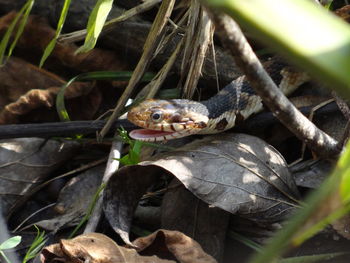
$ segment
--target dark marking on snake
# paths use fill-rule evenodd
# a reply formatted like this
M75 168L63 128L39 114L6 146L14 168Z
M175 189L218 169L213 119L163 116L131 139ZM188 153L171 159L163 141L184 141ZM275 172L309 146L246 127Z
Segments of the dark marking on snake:
M228 124L228 120L227 122L226 118L224 118L218 122L215 127L215 129L220 131L225 129Z
M213 97L208 100L200 102L208 109L209 115L209 119L214 119L219 117L223 114L229 111L235 110L237 112L246 109L249 101L252 96L256 96L255 92L248 81L239 77L233 81L220 91L217 95ZM265 68L269 71L270 75L273 80L278 86L283 78L283 77L280 73L282 69L286 68L286 64L277 60L277 61L266 63Z
M201 121L202 122L196 123L197 128L198 127L199 128L203 128L207 127L207 124L206 123Z
M244 116L239 112L237 112L236 115L235 124L241 124L244 120Z
M181 115L175 114L177 115L175 115L171 118L171 122L176 123L181 122L181 118L182 120Z

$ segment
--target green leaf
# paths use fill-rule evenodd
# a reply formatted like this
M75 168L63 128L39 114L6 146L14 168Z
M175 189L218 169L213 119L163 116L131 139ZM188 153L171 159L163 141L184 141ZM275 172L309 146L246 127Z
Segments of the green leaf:
M104 25L109 13L112 8L113 2L113 0L99 0L95 6L93 10L90 15L87 28L87 35L85 39L84 45L82 46L76 51L77 53L82 52L87 52L94 48L95 45Z
M2 243L0 245L0 250L5 250L15 248L21 241L21 236L16 236L12 237L8 239Z
M52 52L56 44L57 38L58 38L60 34L67 16L70 4L71 4L71 0L65 0L61 13L54 38L51 40L45 49L39 65L39 67L42 67L46 60Z

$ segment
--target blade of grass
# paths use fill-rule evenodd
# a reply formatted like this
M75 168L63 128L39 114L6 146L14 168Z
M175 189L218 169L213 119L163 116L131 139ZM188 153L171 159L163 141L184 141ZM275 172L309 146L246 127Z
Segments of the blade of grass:
M4 56L6 52L7 47L11 36L18 22L23 15L27 10L31 8L32 1L30 0L28 0L24 6L20 9L15 17L15 18L11 23L1 41L0 46L0 63L3 64L4 62Z
M101 193L105 187L107 185L104 183L102 183L99 187L94 195L92 200L85 215L82 219L69 236L68 239L73 238L85 222L87 222L92 213Z
M229 234L229 237L236 240L240 242L248 247L252 248L253 249L257 252L259 252L261 251L263 247L257 243L244 236L233 231L229 231L228 236Z
M307 263L324 262L344 255L347 253L339 252L337 253L329 253L316 255L312 255L293 257L287 258L279 260L278 263Z
M45 49L39 65L39 67L42 67L48 57L52 52L56 44L57 38L58 38L60 34L67 16L70 4L71 4L71 0L65 0L61 13L59 20L54 38L51 40Z
M47 242L47 238L45 238L45 231L41 232L40 232L39 228L35 225L33 226L37 229L37 234L34 240L29 248L26 253L23 259L22 263L25 263L34 258L35 258L41 249L45 244Z
M132 75L132 72L126 71L112 72L114 71L103 71L99 72L95 72L83 73L75 77L70 80L64 85L61 88L57 95L56 100L56 109L58 114L61 121L70 121L69 115L66 109L64 99L64 95L66 90L73 82L77 81L81 81L104 80L115 80L124 81L129 80ZM150 81L155 75L151 73L147 73L143 76L142 81Z
M94 48L95 45L104 25L109 13L112 8L113 2L113 0L99 0L92 11L90 15L87 27L87 35L85 39L84 45L79 48L76 52L76 53L87 52Z
M28 19L29 15L31 11L35 1L33 0L28 0L26 4L26 8L22 17L21 22L16 33L15 38L12 43L8 51L8 55L6 56L10 57L19 39L23 32Z

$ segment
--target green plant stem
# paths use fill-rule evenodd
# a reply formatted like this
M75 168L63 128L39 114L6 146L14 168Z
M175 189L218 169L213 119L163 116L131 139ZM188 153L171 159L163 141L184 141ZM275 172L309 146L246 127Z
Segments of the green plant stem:
M101 192L102 192L106 185L104 182L98 189L95 194L94 193L93 199L88 208L88 210L84 217L82 219L69 236L69 239L74 237L79 229L80 229L85 222L87 222L93 212L95 206L97 201L99 198Z
M4 252L0 250L0 255L4 258L7 263L12 263L8 257L6 256Z

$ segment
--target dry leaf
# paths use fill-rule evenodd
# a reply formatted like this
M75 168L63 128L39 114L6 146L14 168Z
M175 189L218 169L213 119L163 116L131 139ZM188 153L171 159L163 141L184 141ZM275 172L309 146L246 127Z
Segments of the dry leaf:
M161 259L155 256L141 256L133 249L118 246L111 238L99 233L90 233L88 234L81 235L69 240L61 240L59 244L54 244L44 248L43 249L40 256L42 263L60 262L67 263L83 263L87 262L92 263L119 263L117 262L130 263L132 262L137 263L175 263L175 261L165 260L167 259Z
M37 138L20 138L22 139L0 140L0 158L1 162L0 167L0 203L4 214L8 213L10 209L23 199L27 198L32 189L47 178L51 172L58 168L64 162L70 159L80 147L79 143L72 141L67 141L61 142L53 140L48 140Z
M51 219L42 220L34 224L39 227L56 232L63 227L73 226L79 223L82 218L88 210L89 205L90 205L95 194L101 183L102 177L105 168L105 164L95 167L88 170L71 179L61 191L54 209L55 212Z
M28 113L33 110L43 106L54 109L51 115L47 116L47 121L57 118L57 114L53 107L55 103L55 99L57 94L60 89L66 82L56 75L32 65L18 58L11 57L6 64L0 68L0 77L2 80L0 86L0 124L16 123L21 116ZM95 89L91 93L92 87L90 83L75 82L66 89L65 98L70 99L80 97L79 100L67 105L73 118L82 119L91 119L94 115L100 104L101 96ZM38 117L36 121L42 117L43 111L37 113ZM82 96L87 94L89 96Z
M168 187L168 189L163 198L161 210L161 225L163 229L176 230L181 232L197 241L205 251L221 263L224 254L225 242L230 217L229 213L221 209L209 205L196 197L189 191L175 178L174 178Z
M148 236L139 238L135 240L132 244L136 247L140 254L144 254L148 255L153 254L159 255L161 257L168 257L172 256L176 258L179 262L184 263L216 263L216 260L209 255L205 253L199 244L195 241L189 237L180 232L176 231L163 230L159 230L154 233Z
M146 161L134 166L123 167L110 179L105 192L104 207L106 216L114 230L121 236L126 243L130 243L128 236L134 209L140 198L157 177L157 174L167 172L177 177L192 193L205 202L209 204L246 218L268 224L282 220L286 216L293 210L299 196L294 180L291 176L283 158L274 148L258 138L242 134L225 134L214 136L209 136L202 140L196 141L174 151L157 156L151 161Z
M121 62L117 54L113 52L96 48L89 52L85 53L75 54L77 46L73 44L69 44L58 42L55 47L49 59L49 60L53 60L54 64L58 64L84 72L88 71L105 70L122 70L128 68L125 64ZM17 44L16 48L26 51L25 54L33 55L36 60L41 57L43 52L48 44L55 37L55 30L50 26L45 18L33 15L30 15L28 19L25 29ZM16 12L12 12L0 18L0 32L3 34L7 29L17 14ZM36 64L38 61L34 61Z

